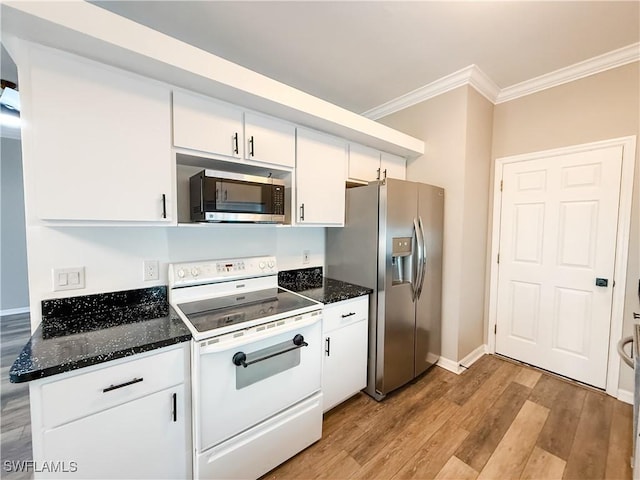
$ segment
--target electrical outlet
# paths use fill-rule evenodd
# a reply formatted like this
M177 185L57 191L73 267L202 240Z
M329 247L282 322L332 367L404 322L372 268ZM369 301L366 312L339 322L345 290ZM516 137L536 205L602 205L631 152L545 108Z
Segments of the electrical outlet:
M85 288L85 267L74 267L72 268L58 268L52 269L52 275L53 291L59 291Z
M309 264L310 262L310 251L308 250L304 250L303 253L303 264Z
M148 281L159 280L159 260L145 260L143 263L143 280Z

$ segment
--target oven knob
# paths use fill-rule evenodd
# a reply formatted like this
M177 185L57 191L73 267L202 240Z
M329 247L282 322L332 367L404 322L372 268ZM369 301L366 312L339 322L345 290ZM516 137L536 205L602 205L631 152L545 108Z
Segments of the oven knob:
M180 278L184 278L185 276L185 271L183 269L179 269L177 273L178 277Z
M269 268L273 268L275 264L276 263L272 260L269 260L268 263Z
M193 267L191 270L191 272L192 276L196 277L198 276L200 272L198 268L197 267Z
M259 264L259 268L262 269L266 268L265 267L265 262L263 261L262 260Z

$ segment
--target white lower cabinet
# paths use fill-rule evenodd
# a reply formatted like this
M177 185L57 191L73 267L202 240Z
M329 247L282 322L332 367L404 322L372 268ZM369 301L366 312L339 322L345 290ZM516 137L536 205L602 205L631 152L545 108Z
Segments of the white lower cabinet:
M32 428L34 459L36 463L36 478L158 478L189 478L191 474L191 406L188 383L189 343L103 364L108 366L93 367L32 382L30 386L32 413Z
M327 411L360 391L366 387L367 379L368 316L368 296L363 296L355 299L348 300L325 306L323 312L323 331L324 351L322 388L323 396L323 412Z

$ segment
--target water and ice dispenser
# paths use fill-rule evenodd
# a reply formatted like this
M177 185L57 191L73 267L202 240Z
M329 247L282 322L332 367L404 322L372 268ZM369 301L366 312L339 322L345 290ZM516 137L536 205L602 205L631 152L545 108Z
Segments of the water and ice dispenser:
M412 244L413 240L412 237L394 237L392 240L392 285L398 285L407 283L411 283L413 268Z

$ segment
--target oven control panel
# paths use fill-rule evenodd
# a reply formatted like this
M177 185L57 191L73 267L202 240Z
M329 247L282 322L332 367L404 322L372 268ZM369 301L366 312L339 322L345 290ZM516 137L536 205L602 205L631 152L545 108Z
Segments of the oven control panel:
M277 274L277 269L276 258L273 256L262 256L260 257L253 257L230 259L211 260L194 262L177 263L169 265L169 283L170 287L179 286L186 286L207 283L213 283L238 279L257 277Z

